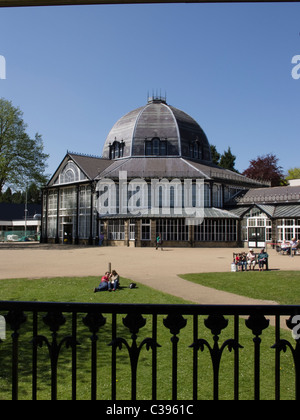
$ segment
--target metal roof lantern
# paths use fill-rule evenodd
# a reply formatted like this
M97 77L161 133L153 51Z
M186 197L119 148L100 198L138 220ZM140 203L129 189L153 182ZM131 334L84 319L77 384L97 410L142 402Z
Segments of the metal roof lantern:
M209 142L204 132L198 123L190 116L184 112L174 107L167 104L166 97L156 96L148 97L148 103L144 106L136 109L130 112L118 120L114 125L108 135L103 150L103 158L114 159L133 157L182 157L192 159L197 161L210 163L212 162Z

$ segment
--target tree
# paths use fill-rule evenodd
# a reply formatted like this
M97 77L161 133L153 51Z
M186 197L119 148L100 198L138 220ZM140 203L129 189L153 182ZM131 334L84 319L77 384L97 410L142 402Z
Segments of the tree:
M10 101L0 98L0 194L5 184L15 188L19 186L23 188L33 180L39 186L45 185L47 179L45 175L46 161L49 155L45 154L41 135L37 133L32 140L26 132L27 127L22 118L23 114L19 108L14 107Z
M288 177L287 175L286 180L300 179L300 168L293 168L288 170Z
M13 194L12 193L11 188L7 188L6 192L0 193L0 202L3 203L12 203L12 198Z
M1 193L0 194L0 203L26 204L25 203L27 199L27 203L36 204L41 204L41 191L39 187L34 183L31 183L25 191L18 191L12 192L11 188L8 187L5 192Z
M233 155L229 146L227 151L226 151L221 155L217 150L216 146L212 145L210 147L211 151L211 155L213 163L218 165L222 167L223 168L236 172L235 166L236 156Z
M229 146L228 149L228 150L224 152L220 159L220 166L223 168L236 172L235 166L236 156L233 155Z
M278 165L279 159L273 154L266 154L268 155L258 156L257 159L250 160L250 165L243 173L243 175L249 178L258 180L271 182L271 186L277 186L285 184L284 177L282 167Z
M27 202L29 203L36 204L40 204L41 202L41 192L40 190L35 183L31 183L28 188L27 191Z
M220 153L219 154L215 145L210 145L211 153L211 155L213 163L219 165L221 156Z

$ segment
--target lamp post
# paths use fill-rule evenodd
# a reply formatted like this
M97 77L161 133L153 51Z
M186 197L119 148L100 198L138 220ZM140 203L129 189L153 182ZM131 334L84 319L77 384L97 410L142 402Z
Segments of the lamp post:
M28 211L27 206L27 185L26 183L25 192L25 232L24 239L26 242L27 230L27 215Z

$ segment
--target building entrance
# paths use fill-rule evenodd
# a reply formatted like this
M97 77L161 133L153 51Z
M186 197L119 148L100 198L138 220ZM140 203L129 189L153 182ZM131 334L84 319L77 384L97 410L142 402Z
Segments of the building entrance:
M72 244L73 240L73 224L63 224L63 243L66 244Z
M265 248L266 244L266 228L264 227L248 227L248 244L250 248Z

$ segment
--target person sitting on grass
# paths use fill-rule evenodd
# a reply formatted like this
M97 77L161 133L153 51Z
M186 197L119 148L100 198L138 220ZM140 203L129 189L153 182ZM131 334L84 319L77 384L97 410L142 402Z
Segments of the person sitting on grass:
M269 257L267 253L266 254L265 249L262 249L259 255L258 254L258 259L259 271L263 271L264 269L264 265L267 265L268 257Z
M118 273L114 270L113 270L110 276L110 280L108 284L108 290L111 291L111 290L116 291L119 287L120 282Z
M102 277L100 285L96 288L94 289L94 293L103 291L107 291L108 290L108 286L110 277L110 273L108 272L107 271L103 277Z

